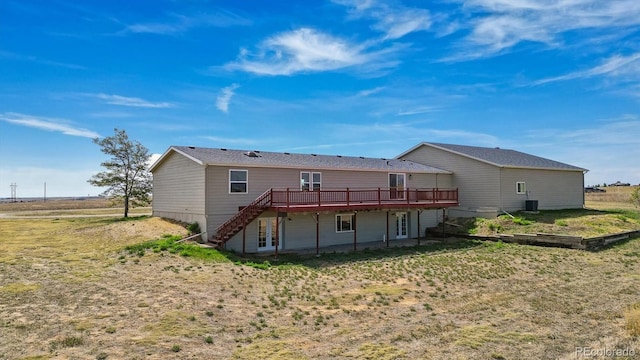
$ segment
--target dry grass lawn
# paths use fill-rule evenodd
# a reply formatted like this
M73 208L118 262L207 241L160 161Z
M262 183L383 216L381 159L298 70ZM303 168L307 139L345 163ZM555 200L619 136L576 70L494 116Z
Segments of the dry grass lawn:
M602 193L585 193L585 203L586 207L596 209L610 209L614 208L619 209L638 209L630 202L630 195L633 190L639 186L612 186L603 188L606 192Z
M461 242L450 244L305 257L258 258L246 263L225 260L202 260L167 251L124 252L124 247L170 234L186 234L185 229L160 219L143 217L125 221L109 218L0 219L0 359L478 359L576 359L576 348L634 350L633 359L640 355L638 332L640 328L640 240L636 239L596 252L493 243Z

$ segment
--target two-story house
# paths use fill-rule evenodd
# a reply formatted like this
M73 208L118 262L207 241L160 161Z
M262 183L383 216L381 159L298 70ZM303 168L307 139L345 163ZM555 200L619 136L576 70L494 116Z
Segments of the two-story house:
M332 245L384 241L420 237L426 227L435 226L442 218L444 209L449 209L448 217L494 217L504 212L523 210L580 208L584 206L584 174L586 169L513 150L426 142L417 145L392 159L234 150L177 146L170 147L151 168L153 175L153 215L188 222L199 222L206 240L235 251L252 252L319 248Z
M179 146L171 146L151 168L153 175L153 215L188 222L198 222L205 233L205 238L226 248L244 252L273 251L323 247L332 245L382 241L419 237L425 227L437 225L439 210L458 205L458 191L451 188L452 172L404 159L393 159L250 151Z

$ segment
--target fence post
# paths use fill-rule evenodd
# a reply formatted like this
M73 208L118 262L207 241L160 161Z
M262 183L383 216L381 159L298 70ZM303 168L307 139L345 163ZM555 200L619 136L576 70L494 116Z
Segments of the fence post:
M351 204L350 203L350 196L349 189L347 186L346 193L346 197L347 205Z

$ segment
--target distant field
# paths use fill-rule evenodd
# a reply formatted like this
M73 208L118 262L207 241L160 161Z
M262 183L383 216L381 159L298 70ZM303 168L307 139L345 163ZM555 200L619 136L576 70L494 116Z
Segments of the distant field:
M186 229L160 219L143 216L124 220L117 217L0 218L0 359L450 359L580 359L575 348L640 353L640 239L634 239L597 252L471 241L323 255L319 258L288 255L240 258L235 255L167 241L167 234L187 235ZM613 219L604 221L590 218L596 225L607 229L615 221L632 224L640 217L636 212L611 212ZM541 215L537 222L558 226L567 211ZM66 209L25 209L26 213L58 212ZM584 211L583 215L592 216L593 211ZM139 244L164 237L147 245Z
M43 210L57 210L80 209L109 208L122 207L122 204L115 203L108 199L102 198L91 198L82 200L66 199L53 199L45 201L41 199L26 201L22 200L18 202L8 202L0 203L0 212L8 211Z
M9 203L0 203L0 214L8 214L18 216L29 216L33 217L42 216L63 216L82 215L89 216L104 215L123 214L124 209L122 203L115 202L111 200L102 198L89 198L91 199L77 200L69 199L38 200ZM142 215L151 214L151 207L141 207L139 208L130 208L129 215Z
M633 205L630 201L630 193L638 186L613 186L611 187L601 187L607 192L603 193L585 193L585 203L586 207L596 209L634 209Z

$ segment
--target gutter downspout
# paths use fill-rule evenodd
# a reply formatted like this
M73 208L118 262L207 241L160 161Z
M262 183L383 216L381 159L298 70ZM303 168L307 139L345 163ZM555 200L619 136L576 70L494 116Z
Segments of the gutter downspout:
M514 218L516 218L513 215L508 212L504 210L503 205L503 191L502 186L503 168L505 167L500 167L499 185L499 189L500 197L499 195L500 207L500 212L507 215L513 219Z
M208 217L207 200L208 190L207 192L208 176L207 177L208 170L208 164L204 164L204 204L203 215L205 222L204 226L201 225L201 231L203 231L203 235L202 237L205 243L209 240L208 225L209 221Z
M589 170L585 170L584 172L583 170L582 183L582 202L583 208L586 208L586 203L585 190L584 192L585 186L584 177Z

